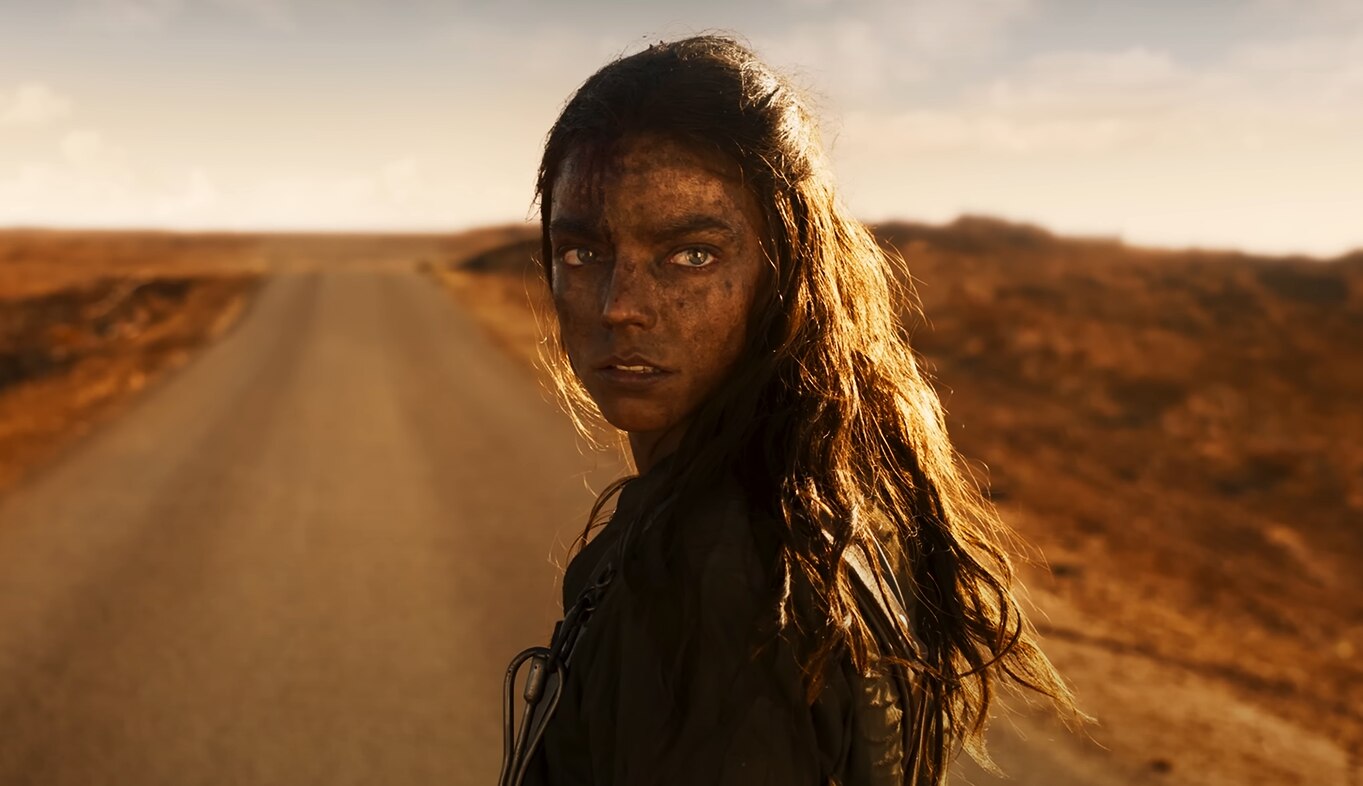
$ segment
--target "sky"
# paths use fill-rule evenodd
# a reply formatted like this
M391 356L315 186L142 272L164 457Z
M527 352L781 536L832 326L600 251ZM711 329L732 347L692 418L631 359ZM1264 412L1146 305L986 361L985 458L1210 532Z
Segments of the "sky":
M1061 233L1115 237L1141 245L1224 248L1330 256L1363 246L1363 0L692 0L685 2L414 0L0 0L0 226L121 227L208 229L449 230L531 218L534 175L543 138L570 93L596 68L655 41L719 29L739 35L812 97L844 200L862 219L942 222L970 213L1036 223Z

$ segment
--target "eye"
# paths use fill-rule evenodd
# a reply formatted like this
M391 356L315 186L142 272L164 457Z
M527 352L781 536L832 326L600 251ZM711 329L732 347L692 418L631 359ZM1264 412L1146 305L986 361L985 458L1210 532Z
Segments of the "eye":
M708 266L716 260L715 254L701 247L691 247L679 251L670 258L668 262L689 268L699 268Z
M560 251L558 255L561 261L566 265L575 267L580 266L598 261L598 256L596 252L590 249L582 247L570 247Z

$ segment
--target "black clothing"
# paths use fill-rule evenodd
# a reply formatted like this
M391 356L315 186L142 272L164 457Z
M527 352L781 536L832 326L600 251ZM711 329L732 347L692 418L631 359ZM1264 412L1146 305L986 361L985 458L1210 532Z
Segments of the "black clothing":
M804 699L800 668L790 644L776 633L776 610L770 582L774 555L762 553L751 512L739 487L735 482L715 490L679 523L677 545L694 568L662 592L634 591L619 572L577 645L557 711L549 723L525 781L536 786L631 786L646 784L902 784L902 709L892 681L856 675L849 661L831 672L822 693L811 707ZM605 552L613 548L661 479L657 471L624 486L613 518L569 564L564 578L564 608L571 605L591 579ZM688 634L678 633L675 621L683 607L693 609L696 628ZM652 529L630 538L657 538Z

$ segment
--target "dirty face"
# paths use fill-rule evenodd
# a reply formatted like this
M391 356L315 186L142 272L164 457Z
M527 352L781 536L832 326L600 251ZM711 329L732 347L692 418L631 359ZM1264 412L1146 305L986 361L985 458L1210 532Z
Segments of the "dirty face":
M747 320L768 264L761 240L762 215L751 192L739 180L736 167L722 157L658 137L643 137L625 143L595 179L575 156L569 155L553 185L550 222L553 292L562 341L573 368L609 423L629 433L637 461L641 447L678 437L687 420L731 372L744 346Z

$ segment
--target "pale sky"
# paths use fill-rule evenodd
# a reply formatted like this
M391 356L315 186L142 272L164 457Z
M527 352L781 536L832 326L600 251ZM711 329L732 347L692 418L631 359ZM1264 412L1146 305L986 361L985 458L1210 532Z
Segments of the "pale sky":
M945 221L967 212L1035 222L1064 233L1119 236L1132 243L1334 255L1363 245L1363 0L807 0L670 2L418 0L0 0L0 226L445 230L528 218L540 145L560 106L578 84L611 57L659 40L716 28L736 32L816 97L844 199L861 218Z

